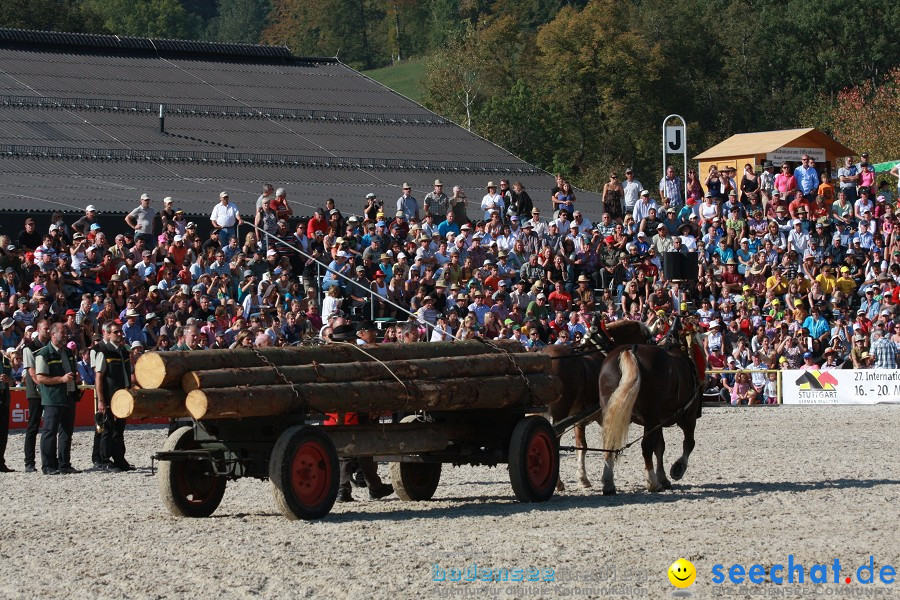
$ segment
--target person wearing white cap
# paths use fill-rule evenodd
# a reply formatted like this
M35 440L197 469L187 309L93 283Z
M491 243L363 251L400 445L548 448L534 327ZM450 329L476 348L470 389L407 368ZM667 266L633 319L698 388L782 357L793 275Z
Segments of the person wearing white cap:
M152 249L155 247L157 240L154 234L154 227L157 211L150 206L150 196L145 193L141 195L139 206L131 211L124 219L127 225L134 231L136 239L143 239L145 244L148 249Z
M420 220L419 207L418 202L411 194L411 187L409 183L404 182L402 185L402 194L396 203L396 211L403 211L407 219L414 218L418 221Z
M72 228L75 232L80 233L86 236L89 233L91 225L95 223L96 211L95 207L91 204L85 208L84 215L72 224Z
M220 202L212 209L210 220L214 229L218 234L220 245L223 247L227 246L230 239L236 233L235 229L238 224L242 224L243 222L240 212L236 205L230 202L228 192L222 191L219 195Z
M491 218L491 211L496 209L501 216L505 213L505 206L503 197L497 192L497 187L493 181L488 181L486 188L486 193L482 199L480 207L484 211L483 215L484 221L489 221Z
M322 287L324 292L336 286L342 290L346 289L347 281L344 277L351 277L353 265L349 260L350 254L342 250L336 253L335 259L328 265L328 271L323 278ZM345 276L341 278L338 274Z
M440 179L435 179L433 191L428 193L423 200L424 207L426 216L433 215L435 225L440 225L444 220L448 211L449 205L449 198L443 191L443 184Z

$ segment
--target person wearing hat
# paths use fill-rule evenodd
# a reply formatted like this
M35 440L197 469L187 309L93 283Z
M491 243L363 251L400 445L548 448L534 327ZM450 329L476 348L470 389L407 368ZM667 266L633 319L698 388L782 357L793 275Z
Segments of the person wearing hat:
M100 461L95 465L99 468L114 472L133 470L133 466L129 464L125 457L124 433L126 421L113 415L109 405L113 396L118 390L130 388L133 370L129 342L125 339L123 327L116 322L112 322L106 329L108 337L105 343L98 344L94 362L96 375L95 384L95 393L97 412L105 415L105 426L99 440L99 453ZM136 321L138 314L134 309L127 309L126 314L129 325ZM132 343L142 341L135 339Z
M148 249L154 249L157 239L154 233L154 228L157 211L150 206L151 199L149 195L145 193L140 196L140 205L127 214L124 219L129 228L134 231L135 239L142 239Z
M446 218L449 207L449 198L443 191L443 184L439 179L435 179L433 186L433 190L426 195L423 199L425 214L433 216L435 225L440 225Z
M669 232L668 228L665 223L661 222L656 225L656 233L652 238L650 244L650 248L654 249L658 256L663 256L665 252L670 252L674 250L673 236Z
M85 236L89 233L91 225L93 225L96 221L96 216L97 212L95 206L91 204L85 208L84 215L82 216L72 224L72 230Z
M219 201L214 207L210 216L210 221L214 231L218 234L219 243L221 247L227 246L230 238L236 234L236 227L244 223L239 210L236 205L230 202L228 192L222 191L219 195Z
M493 181L488 181L486 188L486 193L482 198L480 206L483 212L483 217L485 221L490 221L491 217L491 211L496 210L501 217L505 211L505 205L503 197L497 191L497 187Z
M411 195L411 187L409 183L404 182L402 185L402 194L398 199L396 203L396 211L402 211L407 219L415 218L417 222L420 220L419 205L417 199Z

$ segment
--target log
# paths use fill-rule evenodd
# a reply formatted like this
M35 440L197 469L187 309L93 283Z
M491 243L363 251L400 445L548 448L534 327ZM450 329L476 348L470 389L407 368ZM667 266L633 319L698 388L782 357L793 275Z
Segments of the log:
M110 403L113 414L120 418L136 418L159 417L177 418L190 417L185 405L186 393L181 390L163 389L154 390L138 389L121 389L114 394Z
M330 364L279 367L279 371L292 383L298 384L361 381L394 380L394 376L404 379L432 379L508 375L518 375L520 370L526 374L550 372L551 357L543 353L517 353L511 354L452 357L438 360L430 359L398 360L381 363L372 361ZM272 367L252 367L248 368L229 368L188 372L183 376L181 384L185 392L201 389L232 387L236 385L279 385L285 382Z
M268 366L266 362L258 356L257 352L273 365L281 366L310 364L314 362L328 364L372 360L353 344L329 344L321 346L278 348L260 348L255 351L242 349L228 350L149 352L140 357L135 366L135 375L140 388L153 389L179 386L185 372L227 368ZM424 344L387 344L360 348L381 360L402 360L426 358L440 358L508 352L525 352L522 344L513 340L496 340L489 344L477 341L428 343Z
M327 383L315 383L295 386L283 385L198 389L187 394L186 405L189 412L195 419L238 418L292 414L338 412L390 412L394 411L490 409L521 405L527 407L545 407L556 401L561 393L561 382L558 377L546 374L526 375L527 383L521 376L475 377L443 381L411 380L402 384L391 381Z

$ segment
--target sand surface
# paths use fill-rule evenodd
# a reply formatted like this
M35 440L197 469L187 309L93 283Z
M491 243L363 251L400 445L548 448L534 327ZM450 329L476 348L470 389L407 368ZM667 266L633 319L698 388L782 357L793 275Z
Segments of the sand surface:
M665 571L680 556L692 561L698 572L693 598L784 596L789 585L712 583L713 565L760 564L766 569L792 556L808 570L816 563L832 565L836 558L842 564L841 583L817 587L807 581L794 596L825 597L850 590L873 597L900 598L900 585L862 585L856 581L856 568L873 556L876 568L890 564L900 572L900 461L896 458L900 431L900 407L803 407L706 409L698 425L697 446L684 479L670 491L652 495L644 490L639 445L621 458L617 472L618 496L600 496L601 457L589 456L588 473L596 487L587 491L576 487L574 455L563 454L562 473L569 490L543 504L520 504L514 500L506 468L447 467L433 502L369 501L365 490L353 490L358 502L336 505L329 517L315 522L290 522L277 513L267 482L249 479L229 483L222 505L210 519L177 519L167 514L160 501L155 478L149 476L150 456L164 444L165 428L144 427L127 431L130 458L141 470L120 475L93 473L54 477L21 473L22 433L12 433L6 461L20 472L0 476L0 598L329 598L391 599L446 597L496 598L666 598L674 591ZM471 570L474 564L482 576L485 568L514 570L536 568L541 582L450 582L451 569ZM78 431L72 448L76 468L89 467L91 432ZM667 468L680 455L681 431L667 429ZM597 426L589 431L589 444L600 445Z

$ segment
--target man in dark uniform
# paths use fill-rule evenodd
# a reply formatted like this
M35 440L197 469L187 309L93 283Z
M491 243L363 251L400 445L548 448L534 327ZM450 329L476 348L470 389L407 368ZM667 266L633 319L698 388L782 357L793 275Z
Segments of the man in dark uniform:
M95 394L95 420L98 424L95 428L92 449L92 461L94 470L101 470L106 469L109 463L105 463L101 457L101 444L103 437L103 432L106 426L106 413L100 413L97 409L97 399ZM98 357L102 348L106 345L109 336L108 331L113 322L108 321L103 324L101 331L102 333L95 333L92 339L93 343L89 356L90 360L89 367L95 371Z
M50 324L45 318L36 323L36 329L38 334L36 338L27 340L23 349L23 365L24 369L23 378L28 405L29 415L24 440L24 454L25 472L36 472L35 460L37 436L43 413L41 397L35 378L35 359L34 354L50 341Z
M72 436L75 422L75 402L77 391L75 357L66 346L67 333L63 323L54 323L50 329L50 342L35 353L35 380L39 387L44 414L40 445L41 451L42 470L45 475L72 474L81 472L72 467L70 457Z
M14 472L14 470L6 465L5 460L5 452L7 444L9 429L9 417L10 387L14 382L12 376L11 362L4 353L0 359L0 473Z
M131 382L132 368L129 349L123 342L123 331L121 325L115 322L109 326L107 342L100 347L96 358L95 369L96 373L95 388L98 412L106 414L106 426L101 436L100 447L101 467L116 472L135 470L125 459L124 433L126 420L113 415L111 409L111 399L118 390L130 388ZM105 466L111 461L113 466Z
M377 466L372 457L358 457L340 459L340 483L337 500L339 502L353 502L352 491L352 480L357 467L362 471L371 499L379 499L394 493L393 487L389 484L382 482L377 471ZM333 415L325 425L354 424L364 424L369 422L369 416L365 414L348 413L341 415ZM341 325L334 328L331 338L333 342L351 342L358 337L353 325Z

